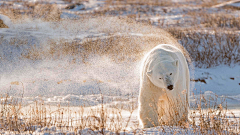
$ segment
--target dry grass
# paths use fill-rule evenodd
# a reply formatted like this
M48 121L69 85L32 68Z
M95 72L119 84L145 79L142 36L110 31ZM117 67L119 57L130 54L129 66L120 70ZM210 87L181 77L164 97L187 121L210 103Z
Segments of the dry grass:
M132 5L142 5L159 6L163 6L167 7L169 6L174 7L178 6L191 5L195 5L193 6L200 5L202 7L211 7L215 5L220 4L224 2L227 2L227 0L192 0L182 1L160 0L162 1L156 0L107 0L106 2L110 5L127 5L131 4Z
M150 107L152 107L157 111L159 119L160 126L162 131L161 132L165 134L169 134L171 131L173 135L174 134L178 133L182 134L184 131L186 135L190 133L193 134L239 134L240 132L239 117L235 114L227 109L227 101L223 98L221 99L221 103L217 103L217 101L219 97L216 95L213 97L208 98L201 95L199 99L195 97L195 102L191 107L188 114L188 120L184 119L178 120L175 118L182 117L178 114L180 108L179 105L182 103L178 101L178 106L176 106L176 104L169 104L171 109L172 109L170 114L168 111L162 113L169 115L171 119L170 123L165 123L162 119L163 114L159 113L159 105L154 105ZM169 131L168 126L167 128L166 125L172 127L177 126L182 128L186 131L176 130L173 128ZM166 109L161 107L160 110L164 110ZM187 129L192 130L189 132L187 132ZM210 101L214 101L211 104Z
M158 113L158 122L160 126L177 126L184 127L188 121L188 110L189 106L188 99L186 101L183 95L182 98L179 94L178 96L180 98L174 99L168 95L164 100L166 101L162 101L160 100L157 102L158 104L151 105L151 107L153 107L156 113L157 115ZM186 93L183 94L187 97ZM156 126L158 125L154 125L154 122L153 125ZM168 119L167 121L165 120Z
M143 5L158 6L173 6L175 3L171 1L163 0L160 1L156 0L107 0L108 5Z
M225 13L218 13L220 14L215 13L211 14L203 10L201 11L196 11L190 12L187 14L193 17L195 21L192 22L192 26L197 25L195 24L200 24L204 27L211 28L227 28L232 30L236 30L240 29L240 17L232 15Z
M221 103L217 103L218 96L216 94L214 97L210 97L208 98L201 95L200 98L195 98L195 103L190 114L191 123L194 129L195 128L199 128L201 134L239 134L240 132L239 118L235 114L228 110L227 106L227 102L225 98L221 98ZM210 101L214 101L211 104Z
M125 120L122 115L123 108L106 108L104 104L104 97L105 96L101 95L102 101L101 105L93 107L86 107L82 106L76 107L71 107L67 106L63 107L59 104L58 106L51 106L45 103L41 100L36 101L26 106L22 106L20 101L6 95L1 97L0 112L1 117L0 122L0 128L3 129L3 132L10 132L14 134L24 133L27 134L31 134L35 131L41 131L44 133L50 133L52 134L58 132L66 134L68 130L76 134L86 134L86 132L93 134L105 134L109 131L113 132L117 134L124 131L125 132L132 116L133 110L133 106L129 106L129 117Z
M5 132L10 131L13 133L32 133L37 130L46 133L55 133L57 132L66 133L66 131L70 131L76 134L86 134L86 128L88 133L95 134L105 134L110 131L117 134L121 132L127 132L126 130L130 121L133 112L133 108L129 108L130 112L129 118L123 120L122 111L121 107L117 109L105 108L103 103L97 107L92 107L88 108L83 106L75 107L74 109L70 107L63 107L60 105L56 106L52 106L48 105L42 101L35 101L34 103L27 106L21 106L21 101L14 100L13 98L9 98L9 96L1 96L1 106L0 110L1 118L0 123L1 127ZM210 104L205 96L201 96L200 99L196 99L195 105L194 105L189 114L189 121L184 120L180 123L176 121L175 125L185 130L186 131L177 130L173 127L170 131L167 123L161 123L164 125L160 125L161 132L167 134L170 132L174 133L180 133L184 132L189 133L188 130L192 133L197 134L239 134L239 118L237 117L227 109L227 106L223 106L225 100L223 99L221 104ZM134 128L132 127L133 132L144 133L144 131L137 131L138 123L135 123ZM102 101L104 100L104 96L102 94ZM218 98L217 96L214 98Z
M193 29L168 29L169 32L178 39L180 44L182 44L184 48L188 51L192 59L195 63L195 66L200 67L208 68L220 65L222 64L231 66L236 64L240 64L240 56L239 52L240 42L239 34L228 32L221 30L204 31Z
M57 5L53 4L47 4L41 3L35 2L37 3L26 2L22 2L21 0L21 4L22 4L24 8L13 8L13 6L14 2L20 2L16 0L17 1L6 2L5 3L0 5L0 13L5 15L9 17L13 21L21 21L25 19L40 19L46 21L59 21L60 19L61 11L62 10L58 9Z

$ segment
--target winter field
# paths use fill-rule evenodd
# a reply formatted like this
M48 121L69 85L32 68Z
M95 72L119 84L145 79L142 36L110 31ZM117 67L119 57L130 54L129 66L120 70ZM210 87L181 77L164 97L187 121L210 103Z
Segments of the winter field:
M0 94L1 98L0 111L0 134L67 134L71 135L78 134L119 134L123 135L148 134L240 134L240 128L240 1L236 0L229 1L223 0L183 0L179 1L171 0L87 0L1 0L0 5ZM191 87L189 121L183 125L171 126L166 125L145 129L140 128L138 117L138 100L141 60L146 53L161 42L170 42L172 37L164 31L169 32L188 52L191 58L189 65L191 77Z

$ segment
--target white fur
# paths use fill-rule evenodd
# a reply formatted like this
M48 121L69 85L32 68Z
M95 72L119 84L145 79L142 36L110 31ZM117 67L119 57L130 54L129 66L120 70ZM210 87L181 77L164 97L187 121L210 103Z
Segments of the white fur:
M188 104L190 78L188 66L185 58L183 54L180 49L173 45L161 44L152 49L148 54L146 54L143 60L141 75L140 85L139 106L139 116L140 122L144 128L147 128L164 124L175 125L182 121L187 120L189 103Z

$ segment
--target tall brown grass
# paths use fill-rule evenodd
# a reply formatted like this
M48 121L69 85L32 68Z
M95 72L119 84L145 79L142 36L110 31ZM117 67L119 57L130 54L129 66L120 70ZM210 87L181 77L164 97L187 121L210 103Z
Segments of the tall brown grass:
M0 125L1 129L5 132L18 133L27 133L31 134L37 130L46 133L54 133L58 131L62 133L65 133L69 131L73 132L77 134L84 134L84 130L88 128L88 132L91 132L95 134L105 134L110 131L117 134L120 132L127 132L128 125L132 116L133 110L134 110L133 105L129 107L129 117L126 119L123 118L122 113L123 108L106 108L104 104L104 95L101 94L101 102L100 106L90 107L81 106L77 107L63 106L59 103L57 106L53 106L49 105L42 100L37 100L30 104L23 106L21 102L7 95L1 96L0 113L1 118Z
M105 96L101 94L102 102L99 106L93 107L88 107L80 106L78 107L62 106L60 104L57 106L52 106L47 104L40 100L26 106L22 106L20 101L17 101L7 95L1 97L1 119L0 124L3 132L22 133L34 133L37 129L43 133L53 133L58 132L65 133L69 131L76 133L85 133L86 128L90 132L94 134L105 134L109 132L118 133L123 132L128 133L128 125L132 117L134 108L129 108L129 118L123 120L122 112L122 108L106 108L103 101ZM240 132L239 127L239 118L233 113L227 109L226 100L222 98L222 101L219 105L217 102L210 104L208 98L201 95L200 99L196 98L195 102L191 108L189 114L189 121L184 120L181 122L174 121L175 124L165 123L161 122L161 118L159 118L161 125L158 127L162 130L158 132L167 134L171 132L174 133L182 133L184 132L198 134L237 134ZM143 130L139 130L138 127L139 127L138 123L135 123L135 128L131 129L131 133L140 134L146 132ZM181 109L175 106L174 109ZM178 116L178 113L173 114ZM168 128L173 126L175 128ZM212 97L217 99L217 97ZM217 100L209 99L215 101Z

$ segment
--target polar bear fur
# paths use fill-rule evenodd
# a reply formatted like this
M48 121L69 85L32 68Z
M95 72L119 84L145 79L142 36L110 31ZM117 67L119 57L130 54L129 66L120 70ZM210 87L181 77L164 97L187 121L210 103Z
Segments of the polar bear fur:
M163 124L172 125L176 125L183 122L187 120L188 116L188 109L189 105L188 101L190 84L190 80L189 71L186 59L180 49L173 45L165 44L161 44L152 49L148 54L146 54L143 60L141 72L139 103L139 116L140 122L144 128L147 128Z

